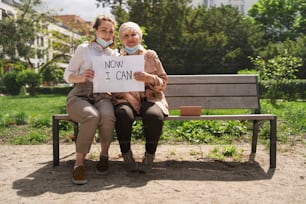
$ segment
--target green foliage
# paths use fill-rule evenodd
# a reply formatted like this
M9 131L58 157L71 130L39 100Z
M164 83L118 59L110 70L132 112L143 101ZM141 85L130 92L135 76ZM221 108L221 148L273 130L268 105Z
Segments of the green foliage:
M40 84L40 75L32 70L23 70L18 72L17 71L9 72L8 72L4 75L3 82L5 89L6 93L10 95L16 95L20 94L22 86L23 87L28 87L26 88L30 95L35 95L35 90Z
M63 78L63 73L64 73L63 69L52 63L48 64L47 64L39 69L39 72L42 78L42 81L46 83L48 85L53 85L59 83Z
M290 106L289 105L288 109L284 110L283 115L284 120L287 124L288 127L291 127L292 131L291 135L297 134L301 132L306 132L306 112L304 107Z
M4 64L1 58L0 61L0 80L3 76L4 72Z
M112 6L117 5L121 6L125 5L127 0L96 0L96 6L99 7L100 7L100 6L104 8L107 7L114 7Z
M283 56L279 55L271 59L265 60L260 57L254 58L256 59L251 58L251 60L256 68L259 72L260 74L260 78L261 82L265 88L270 92L268 92L269 98L270 98L272 103L276 103L277 96L276 95L279 90L279 86L281 82L287 81L296 78L295 74L301 66L302 59L293 56L287 55ZM271 83L268 82L273 82Z
M253 18L255 22L262 26L262 28L265 32L265 37L268 41L277 42L283 41L287 39L294 39L299 36L300 33L297 32L303 25L302 21L298 20L303 16L300 15L306 15L301 13L303 7L303 0L258 0L249 10L248 14Z
M18 73L17 78L17 80L18 82L28 88L27 89L27 90L30 95L33 96L36 94L35 89L40 86L41 80L40 75L34 71L28 69Z
M26 114L23 112L19 112L21 113L16 113L13 117L16 122L16 125L22 125L26 124Z
M303 110L306 110L306 103L302 101L300 102L289 102L279 101L275 104L268 103L266 100L262 100L262 112L276 114L278 117L277 130L278 128L277 136L279 142L284 143L288 142L295 143L296 141L303 140L301 137L306 133L305 122L306 116L306 112ZM263 140L269 140L269 125L265 123L261 129L260 135Z
M306 64L306 60L305 62L306 56L306 36L299 36L298 38L294 40L290 40L288 39L282 42L279 42L275 43L269 42L266 46L262 48L258 55L262 57L262 58L266 60L271 59L278 56L288 56L288 53L290 53L290 56L294 56L294 57L302 59L302 67L296 72L296 76L299 78L306 78L306 68L305 70Z
M3 78L3 83L5 88L5 92L10 95L18 95L22 86L22 84L18 81L17 80L17 72L8 72L10 73L6 73Z
M132 134L134 138L132 138L138 140L140 139L144 139L144 134L143 125L142 121L135 121L133 124Z
M223 160L230 157L234 159L235 160L239 160L241 159L243 154L243 150L242 149L239 153L235 146L231 145L230 146L226 145L227 146L223 146L221 150L219 147L213 147L215 148L208 153L208 157L216 159Z
M193 143L209 143L209 144L217 142L218 143L230 143L236 139L240 138L244 134L247 132L247 128L245 122L235 121L177 121L166 121L163 134L161 138L166 140L171 137L175 140L187 141Z
M50 118L40 117L42 118L38 118L32 119L34 120L30 123L32 123L32 127L35 128L50 128L51 126L51 118Z
M62 130L67 131L72 129L73 127L71 122L67 121L61 121L59 124L59 129Z
M292 101L305 100L306 98L306 80L290 80L286 81L283 81L278 83L279 90L275 94L275 98L284 100L288 101ZM261 98L264 98L269 99L270 97L269 93L270 95L269 87L263 85L269 84L273 84L277 82L273 81L265 82L262 81L260 84L260 88Z
M47 142L48 141L48 137L44 134L42 134L38 132L30 132L30 133L26 135L13 138L9 139L8 142L9 144L22 145L32 145L43 144Z
M0 114L0 126L7 127L10 125L23 125L27 123L27 117L25 112L22 111L18 112L14 111L8 114Z
M0 114L0 127L7 127L8 125L7 117L3 116L5 115Z
M36 120L41 119L44 121L47 117L49 119L51 124L51 119L53 114L61 113L65 113L65 104L66 96L48 95L40 95L35 97L27 96L18 96L14 97L8 96L0 96L0 115L3 121L10 120L16 115L20 114L21 115L26 115L25 119L27 124L37 123Z
M244 70L240 70L239 69L238 74L258 74L259 75L258 71L255 70L245 69Z
M20 89L19 95L21 96L25 96L27 93L26 87L24 86L23 85Z

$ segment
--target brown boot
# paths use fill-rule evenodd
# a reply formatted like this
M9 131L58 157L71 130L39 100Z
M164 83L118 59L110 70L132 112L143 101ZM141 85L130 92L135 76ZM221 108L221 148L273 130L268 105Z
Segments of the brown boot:
M150 154L146 152L144 158L142 162L139 166L139 172L142 173L148 173L152 170L153 162L155 156L154 154Z
M137 170L137 165L133 157L133 154L131 150L130 150L127 152L122 154L124 162L124 165L127 171L130 172L136 172Z

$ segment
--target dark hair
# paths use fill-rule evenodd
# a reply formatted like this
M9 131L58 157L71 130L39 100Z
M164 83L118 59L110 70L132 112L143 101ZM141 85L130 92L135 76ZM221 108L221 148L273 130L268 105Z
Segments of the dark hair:
M114 19L108 16L100 15L102 16L98 16L95 20L94 24L93 25L93 29L99 30L98 29L98 28L102 23L103 21L107 21L112 23L114 26L115 28L116 24L116 23ZM116 40L115 31L114 29L113 44L110 45L111 48L116 48ZM94 41L96 40L95 38Z

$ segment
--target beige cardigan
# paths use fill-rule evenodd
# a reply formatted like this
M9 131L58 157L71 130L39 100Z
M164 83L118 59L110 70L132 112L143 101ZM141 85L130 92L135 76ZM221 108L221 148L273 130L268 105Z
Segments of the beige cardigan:
M145 58L145 63L144 68L145 72L150 74L155 75L154 81L150 83L145 83L145 92L132 92L112 93L114 106L122 103L130 103L134 109L139 115L140 111L141 101L145 99L150 102L156 103L161 109L165 115L169 115L168 108L168 104L166 100L165 96L163 92L167 85L168 78L160 60L157 58ZM142 49L137 51L137 54L145 54L146 50ZM123 55L127 55L127 53L123 52Z

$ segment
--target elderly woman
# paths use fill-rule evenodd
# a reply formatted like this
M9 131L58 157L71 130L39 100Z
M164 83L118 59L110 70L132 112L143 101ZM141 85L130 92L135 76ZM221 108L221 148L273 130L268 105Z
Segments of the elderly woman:
M127 171L134 172L138 171L142 173L148 172L152 169L154 157L157 147L159 139L162 133L163 122L163 118L168 115L168 105L165 96L163 92L167 84L167 75L158 57L154 51L149 51L143 48L141 44L142 40L142 31L138 24L131 22L126 22L121 25L119 29L119 37L122 44L121 55L144 55L145 62L144 67L144 72L134 72L134 79L145 83L145 92L135 92L113 93L115 109L116 121L115 127L120 146L121 151ZM145 153L142 162L138 166L136 163L131 150L131 140L132 126L136 116L142 116L142 121L144 126L145 146Z

